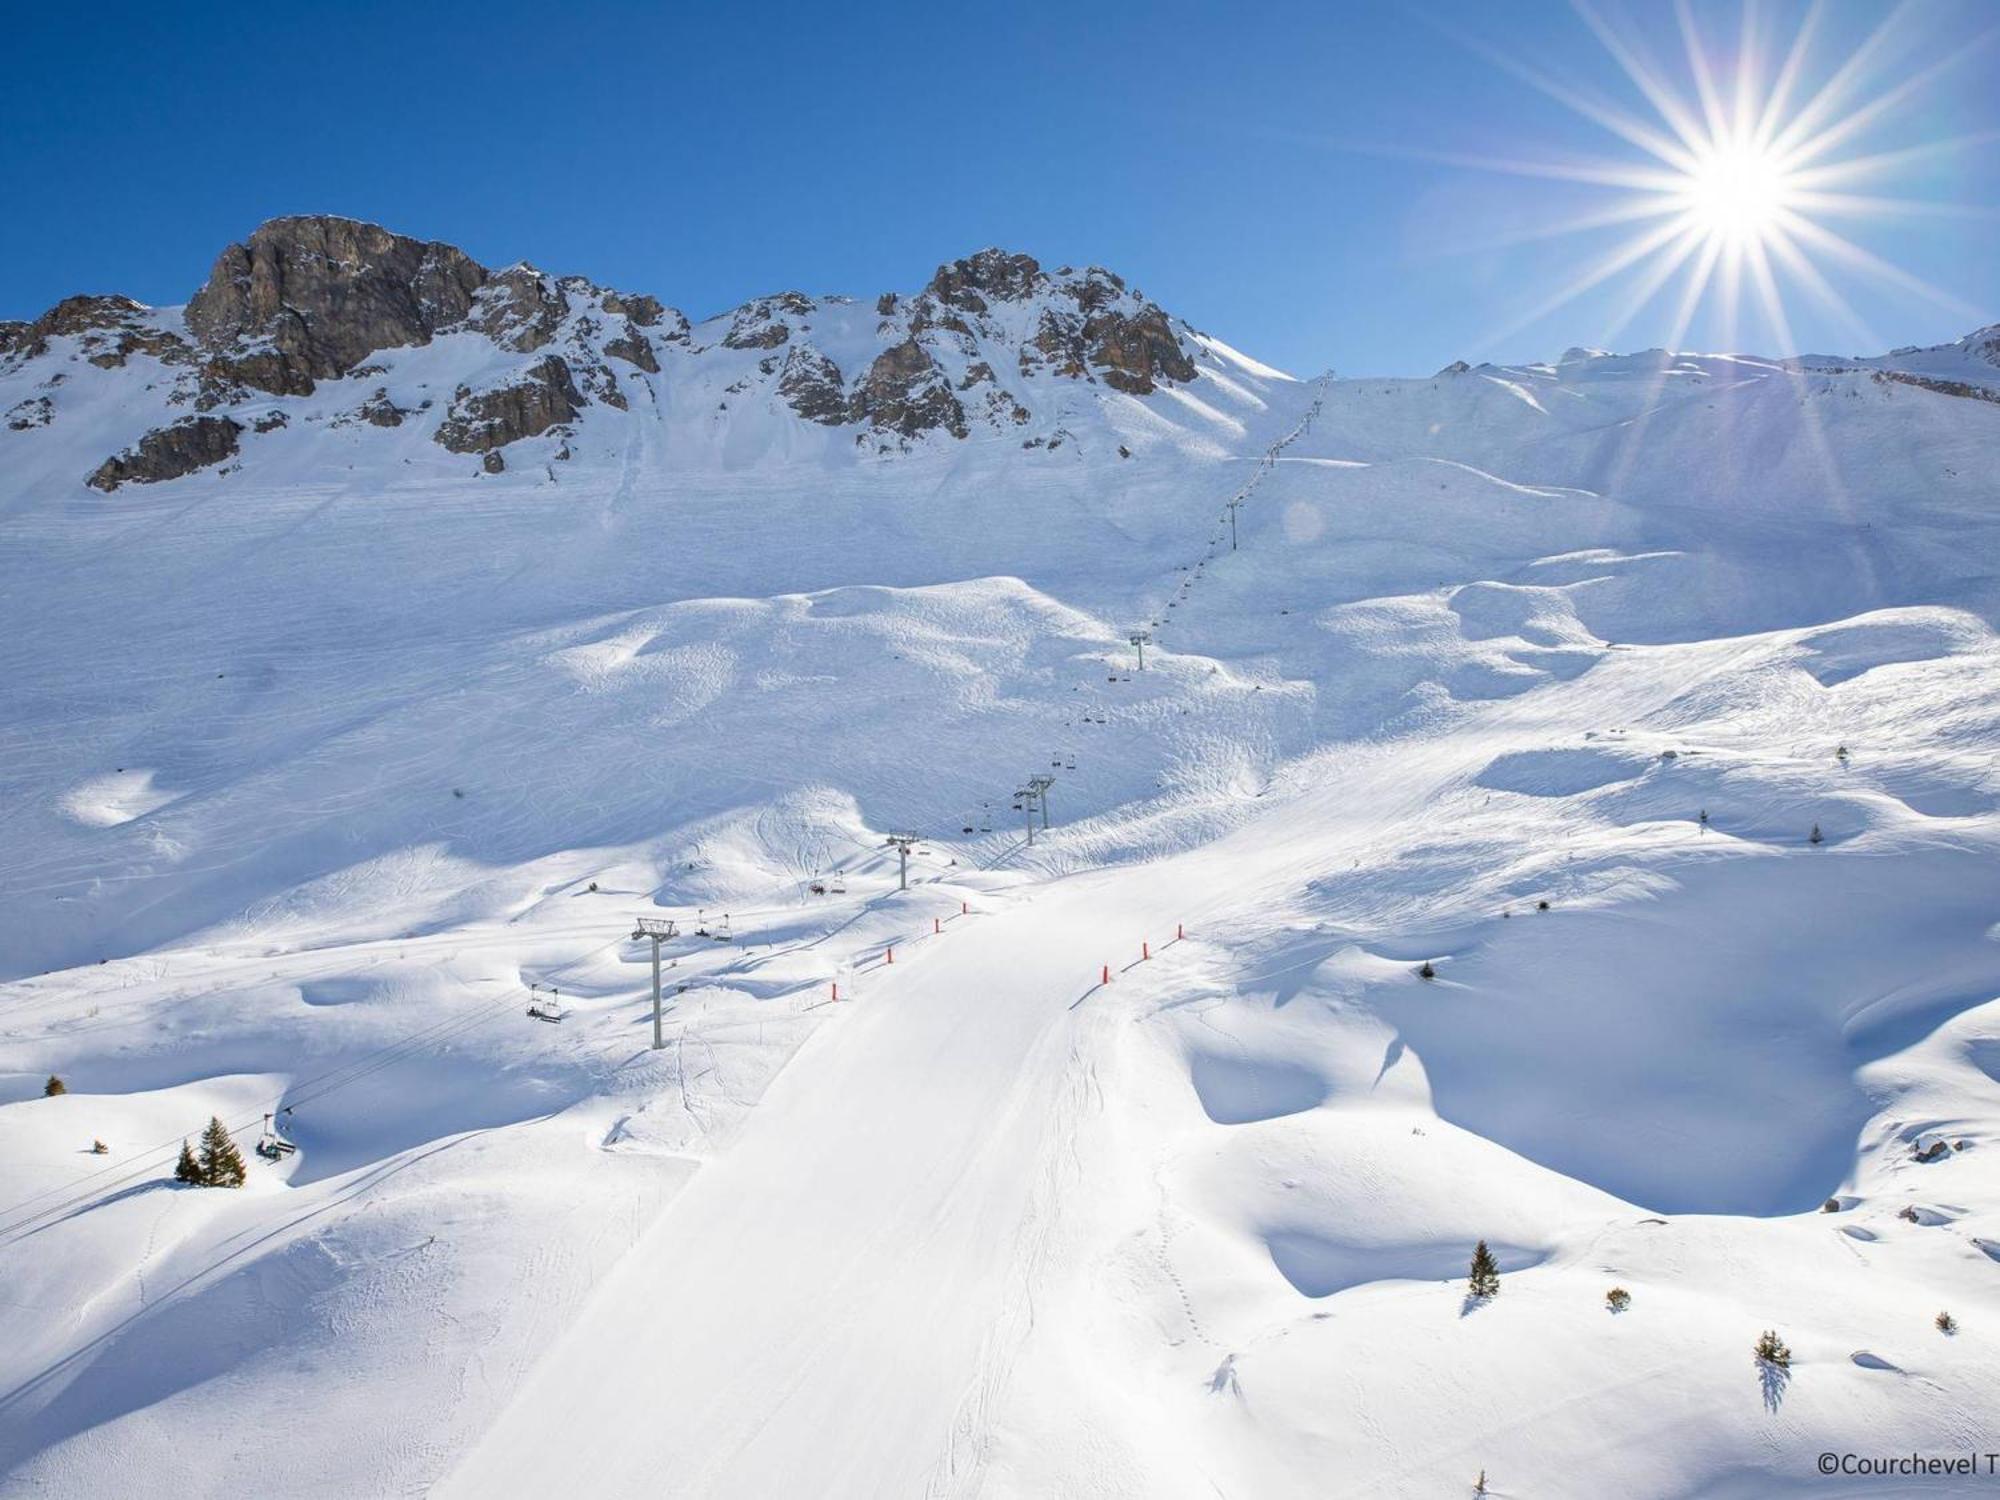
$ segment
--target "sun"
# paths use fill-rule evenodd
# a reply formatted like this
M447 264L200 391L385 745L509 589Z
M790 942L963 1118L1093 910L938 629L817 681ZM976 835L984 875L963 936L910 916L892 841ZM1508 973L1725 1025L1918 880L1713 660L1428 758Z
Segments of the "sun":
M1783 160L1775 153L1751 143L1718 143L1696 153L1675 194L1682 204L1687 224L1721 247L1739 249L1771 243L1800 192Z
M1898 5L1857 45L1828 61L1823 6L1810 5L1788 45L1766 25L1758 5L1743 4L1741 32L1732 40L1703 37L1690 0L1633 14L1617 25L1591 0L1570 3L1646 108L1637 112L1598 85L1569 83L1439 22L1445 33L1616 139L1622 154L1522 156L1411 151L1459 166L1562 181L1594 192L1594 203L1479 244L1543 241L1611 232L1613 241L1592 259L1564 267L1555 287L1480 341L1495 346L1600 287L1610 292L1607 320L1596 342L1608 348L1641 313L1665 302L1667 347L1676 347L1711 298L1723 321L1722 338L1734 346L1739 307L1748 302L1780 344L1794 349L1788 301L1802 295L1851 333L1856 349L1882 343L1837 287L1833 275L1897 289L1977 322L1982 313L1838 233L1834 222L1985 216L1985 210L1949 201L1883 195L1878 188L1926 162L1996 138L1996 132L1909 141L1892 149L1857 149L1907 114L1917 118L1942 77L2000 40L2000 24L1924 62L1912 52L1925 36L1911 33L1911 5ZM1679 63L1655 54L1639 17L1670 17L1681 42Z

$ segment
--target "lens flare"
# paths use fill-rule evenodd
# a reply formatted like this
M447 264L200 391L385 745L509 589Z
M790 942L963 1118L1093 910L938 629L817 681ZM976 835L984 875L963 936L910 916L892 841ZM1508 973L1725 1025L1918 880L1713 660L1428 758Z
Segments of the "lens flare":
M1501 243L1549 240L1621 226L1631 231L1591 261L1565 271L1560 288L1487 336L1481 346L1498 345L1597 288L1625 285L1597 342L1608 348L1657 296L1672 297L1672 348L1712 298L1720 305L1731 341L1746 292L1777 338L1792 346L1787 297L1808 296L1867 349L1882 343L1836 287L1831 272L1897 289L1977 323L1981 311L1888 262L1830 227L1830 222L1935 217L1991 218L1987 209L1881 193L1878 187L1932 159L1992 140L1993 134L1930 140L1861 154L1857 143L1919 108L1948 70L1986 56L2000 25L1922 65L1912 60L1911 7L1901 4L1817 82L1813 73L1824 9L1814 4L1786 46L1761 33L1758 6L1745 4L1741 34L1723 48L1701 34L1687 0L1674 3L1682 56L1673 67L1658 61L1630 28L1613 25L1589 0L1571 0L1573 8L1647 107L1644 114L1621 107L1600 89L1566 84L1535 66L1446 27L1458 41L1617 139L1627 156L1553 160L1416 152L1452 164L1562 181L1604 193L1605 206L1510 234Z
M1687 224L1731 249L1769 242L1796 193L1782 159L1754 144L1719 144L1698 154L1693 169L1687 173L1681 193Z

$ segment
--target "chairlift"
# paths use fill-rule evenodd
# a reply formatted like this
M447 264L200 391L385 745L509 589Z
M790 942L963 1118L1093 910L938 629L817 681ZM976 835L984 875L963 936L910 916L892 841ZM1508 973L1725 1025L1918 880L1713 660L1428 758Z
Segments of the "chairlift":
M830 892L834 894L845 894L847 889L844 879L844 874L838 867L833 874L829 886Z
M725 913L720 930L712 934L715 941L721 943L726 943L732 941L732 935L729 915Z
M555 987L534 983L529 986L529 1000L526 1013L530 1018L551 1023L559 1023L564 1020L567 1013L561 1001L559 991Z
M827 895L827 887L823 881L816 879L810 883L809 888L810 893L817 896Z
M1076 762L1072 753L1064 762L1064 768L1070 770L1076 769Z
M706 923L705 912L698 909L697 920L697 925L694 931L694 936L709 937L713 935Z
M275 1128L272 1114L268 1113L264 1115L264 1128L262 1136L254 1148L257 1155L269 1161L276 1162L296 1152L296 1145L287 1139Z

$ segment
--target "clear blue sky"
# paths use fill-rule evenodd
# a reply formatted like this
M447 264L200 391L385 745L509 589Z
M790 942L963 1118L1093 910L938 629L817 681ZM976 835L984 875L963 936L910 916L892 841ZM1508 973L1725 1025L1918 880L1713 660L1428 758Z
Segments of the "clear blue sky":
M1478 170L1436 157L1639 158L1637 152L1452 35L1457 31L1645 115L1646 103L1570 6L1529 0L1437 0L1420 11L1377 4L644 5L515 3L216 6L153 3L9 7L0 126L0 317L28 317L71 291L121 291L156 304L184 301L223 246L278 213L333 211L458 244L490 265L519 259L662 297L698 317L777 288L862 295L921 284L936 263L989 243L1120 270L1173 311L1257 355L1299 372L1424 373L1455 357L1536 358L1598 339L1632 282L1620 277L1540 319L1512 327L1630 230L1626 225L1546 242L1518 234L1612 200L1604 187ZM1884 343L1942 342L2000 314L2000 255L1991 216L1843 220L1841 232L1957 300L1943 308L1882 278L1833 266L1833 280ZM1962 58L1842 147L1842 153L1897 148L2000 128L2000 54L1965 52L2000 9L1976 0L1922 4L1867 69L1858 104L1939 58ZM1960 211L2000 204L2000 145L1990 141L1913 160L1864 188ZM1831 0L1805 78L1821 82L1889 12L1884 4ZM1687 77L1669 5L1601 0L1609 15ZM1794 297L1796 344L1839 353L1860 343L1851 326ZM1733 52L1741 7L1696 0L1694 16L1721 59ZM1663 294L1615 342L1636 349L1665 339L1674 310ZM1711 296L1684 344L1729 343ZM1762 18L1781 40L1795 32L1804 8L1772 0ZM1747 320L1734 344L1777 352L1775 335Z

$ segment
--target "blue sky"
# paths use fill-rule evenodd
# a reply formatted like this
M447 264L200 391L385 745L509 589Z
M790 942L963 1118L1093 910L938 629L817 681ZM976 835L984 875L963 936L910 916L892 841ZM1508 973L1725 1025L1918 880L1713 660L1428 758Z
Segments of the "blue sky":
M1643 160L1634 149L1493 60L1492 49L1642 117L1649 107L1574 9L1554 2L1276 5L559 5L14 6L0 113L0 317L30 317L65 293L117 290L158 304L185 300L221 247L281 212L334 211L455 243L492 265L519 259L662 297L698 317L779 288L861 295L922 284L936 263L989 243L1121 271L1162 304L1253 354L1299 372L1426 373L1455 357L1526 359L1601 340L1635 283L1621 274L1535 320L1523 316L1578 281L1631 226L1539 241L1521 235L1612 201L1618 189L1466 166L1464 158ZM1829 265L1830 280L1881 345L1943 341L2000 316L1996 220L1974 215L2000 202L2000 141L1908 158L1865 190L1920 201L1927 213L1842 219L1838 231L1946 297L1944 305L1889 277ZM1841 154L1887 151L2000 129L2000 54L1971 44L2000 14L1976 0L1915 6L1859 73L1857 105L1943 59L1951 64L1841 146ZM1829 0L1802 76L1810 93L1891 13L1882 4ZM1780 338L1748 298L1731 337L1721 296L1703 297L1683 345L1779 350ZM1598 0L1604 15L1688 83L1671 6ZM1863 343L1853 320L1787 296L1794 346L1843 353ZM1671 286L1627 321L1618 348L1662 343L1675 323ZM1726 67L1743 9L1694 0L1695 25ZM1797 30L1805 7L1773 0L1756 18L1782 44Z

